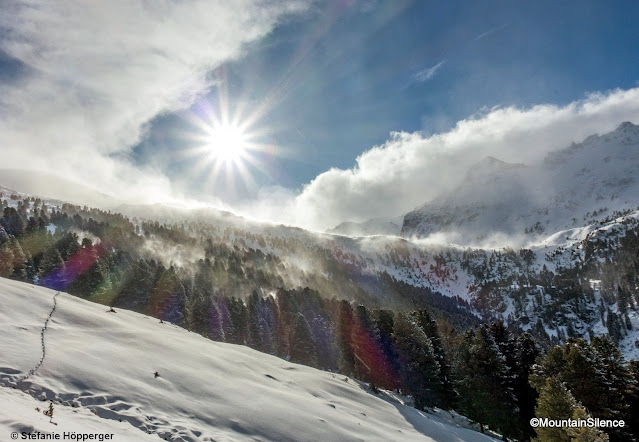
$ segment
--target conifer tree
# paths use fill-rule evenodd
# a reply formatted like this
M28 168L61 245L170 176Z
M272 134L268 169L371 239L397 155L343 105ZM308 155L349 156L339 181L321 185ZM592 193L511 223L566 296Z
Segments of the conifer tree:
M514 432L513 427L517 421L518 409L510 381L510 371L506 363L506 359L493 338L488 326L482 324L474 334L467 335L464 345L466 347L462 354L462 361L463 365L459 376L461 380L459 384L460 401L462 408L466 415L475 420L509 436Z
M343 300L339 302L338 312L337 327L338 345L340 353L339 368L342 373L348 375L352 375L354 370L355 358L351 343L352 330L354 321L352 305L347 301Z
M261 323L260 300L259 296L256 290L254 290L249 297L247 301L247 307L248 335L247 345L259 351L264 351L263 332L261 328L263 324Z
M353 324L350 340L354 355L354 376L358 379L368 382L373 382L378 381L375 377L375 372L376 368L373 359L373 353L375 350L376 340L378 340L377 330L374 326L366 308L362 305L356 307L355 312L355 320Z
M560 380L554 377L549 377L544 380L540 390L538 404L535 411L537 418L555 420L571 419L577 407L577 402L568 389L563 384ZM544 427L540 425L534 429L538 436L534 440L538 442L570 442L571 438L565 428L549 427Z
M45 250L40 261L39 270L39 280L42 285L56 289L62 289L64 281L63 278L63 274L65 267L64 262L58 250L54 245Z
M11 276L16 279L25 281L26 277L25 269L26 265L26 257L20 244L18 240L11 234L6 242L6 243L11 251L12 256L12 260L11 264L13 269Z
M14 257L12 252L7 241L0 244L0 277L9 277L13 272L13 265Z
M632 402L634 383L632 374L615 345L608 338L594 337L591 345L583 339L570 339L561 347L555 347L549 351L540 364L536 366L530 382L541 393L546 378L552 378L561 381L574 397L592 416L605 419L624 419L631 421L636 413L630 410L629 406ZM613 441L631 440L633 428L629 426L625 428L616 428L605 429Z
M247 336L247 310L243 300L232 297L229 300L227 305L229 313L229 324L226 335L227 337L227 342L236 344L245 345Z
M413 398L417 409L428 407L437 406L441 404L442 385L440 375L440 368L432 344L420 326L408 314L400 313L395 317L394 337L401 362L399 368L402 385Z
M615 344L608 337L594 337L591 343L591 347L598 356L601 365L598 368L601 373L605 388L603 388L604 395L599 398L599 409L589 410L595 416L607 419L622 419L628 423L638 410L631 410L630 406L635 389L634 378L629 366L625 364L624 358ZM632 440L632 428L629 424L627 428L612 428L608 430L612 440Z
M308 323L302 314L298 314L297 316L289 337L290 359L293 362L316 367L318 363L316 348L313 342L310 328Z
M595 427L582 426L582 427L567 428L566 431L570 437L571 442L607 442L610 438L605 432ZM575 420L586 420L591 417L583 406L578 404L574 409L572 417Z
M441 384L440 405L444 408L448 409L454 406L456 399L456 393L453 388L451 369L448 359L445 352L442 340L437 324L430 314L427 310L420 310L415 315L418 323L432 344L434 354L440 368L439 375Z
M516 362L515 377L513 384L513 391L519 411L517 427L521 430L520 438L528 438L532 437L534 432L529 423L530 419L534 417L535 413L535 406L537 401L538 395L537 391L530 385L530 377L532 373L532 369L539 354L539 350L533 338L529 333L525 332L518 337L515 344L515 358Z
M396 347L393 336L394 326L394 316L392 311L388 310L379 310L375 312L375 322L379 335L379 341L380 349L384 356L385 361L387 361L387 379L383 387L389 389L396 389L398 386L397 372L398 374L398 356Z
M629 430L635 439L639 441L639 361L634 360L629 362L627 366L632 378L630 382L630 393L628 397L628 406L625 419L624 419L627 424Z

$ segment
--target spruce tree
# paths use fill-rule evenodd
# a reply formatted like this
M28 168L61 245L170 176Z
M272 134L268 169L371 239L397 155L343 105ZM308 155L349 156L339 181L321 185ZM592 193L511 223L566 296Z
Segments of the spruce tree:
M419 310L415 315L417 322L431 342L434 354L439 366L439 376L441 384L440 406L446 409L452 408L456 402L457 396L453 388L451 369L437 324L433 318L427 310Z
M318 363L315 344L313 343L311 331L308 323L302 314L298 314L290 334L289 337L290 361L310 366L316 367Z
M14 237L10 236L7 242L12 253L13 257L13 270L12 277L22 281L26 280L26 264L27 258L18 240Z
M581 427L572 427L565 430L571 439L571 442L605 442L609 441L609 436L603 431L598 428L585 426ZM576 420L588 420L591 416L584 407L578 404L575 408L573 412L572 418Z
M354 370L355 358L351 343L352 330L354 321L352 306L348 301L342 300L339 304L338 310L337 329L338 345L340 353L339 366L340 372L347 375L352 375Z
M459 385L462 409L470 417L494 430L503 432L506 436L512 436L517 420L518 410L510 379L511 373L507 365L505 357L496 343L487 325L481 325L474 334L467 336L471 339L466 344L465 353L463 357L465 365L461 372L461 381Z
M13 272L13 265L14 257L12 251L9 246L8 242L3 242L5 243L0 244L0 277L9 277Z
M628 397L628 406L625 418L624 419L630 431L635 439L639 441L639 361L633 360L628 363L627 367L632 377L630 381L630 393Z
M397 373L399 372L397 351L393 336L394 326L394 316L392 311L388 310L379 310L375 312L375 322L379 335L379 345L385 361L387 361L387 370L388 370L386 382L382 386L388 389L396 389L398 385Z
M243 300L232 297L228 300L229 322L229 326L226 334L228 342L236 344L245 345L247 338L247 310Z
M259 351L264 351L263 333L262 328L260 305L260 298L256 290L254 290L249 297L247 301L247 314L248 328L247 345Z
M572 418L577 407L577 402L570 392L558 378L550 377L544 380L539 393L538 405L535 410L536 417L540 419L561 420ZM540 425L535 428L537 436L534 440L538 442L570 442L571 438L565 428L549 427L543 427Z
M402 385L413 398L415 403L415 407L419 409L441 405L442 385L440 374L440 367L431 342L426 335L421 327L408 314L400 313L395 317L394 336L400 361L399 369Z
M601 364L599 368L605 386L604 395L599 398L599 410L588 410L595 416L607 419L623 419L629 422L636 411L630 410L630 406L635 389L633 375L628 365L626 365L623 357L616 345L608 337L596 337L592 339L591 345ZM627 428L612 428L608 430L612 440L632 440L631 429L629 424Z
M532 437L534 432L529 423L530 419L534 417L535 413L535 405L537 401L538 395L537 391L530 385L530 377L532 373L532 369L538 356L540 351L533 338L529 333L525 332L518 337L515 344L515 358L516 362L515 373L515 378L513 384L513 392L519 409L517 426L521 431L520 437L525 439Z
M45 250L40 261L39 270L39 282L41 285L55 289L61 289L64 284L63 274L65 267L64 262L58 250L54 245Z

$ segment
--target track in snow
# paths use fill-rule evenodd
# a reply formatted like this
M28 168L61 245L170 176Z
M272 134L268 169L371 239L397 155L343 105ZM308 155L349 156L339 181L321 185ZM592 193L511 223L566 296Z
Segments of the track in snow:
M53 305L52 309L45 320L44 325L41 331L41 346L42 354L41 358L34 368L31 369L23 378L19 380L19 383L26 381L30 377L34 375L43 363L46 356L45 335L48 325L49 321L54 313L56 309L57 305L57 296L61 293L57 291L53 298Z

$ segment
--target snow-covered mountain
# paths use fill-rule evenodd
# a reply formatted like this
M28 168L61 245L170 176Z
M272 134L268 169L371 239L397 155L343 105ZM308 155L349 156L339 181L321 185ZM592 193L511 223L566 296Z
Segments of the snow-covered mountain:
M527 166L507 163L488 157L470 170L461 186L407 214L404 219L401 234L406 237L427 237L433 234L445 234L447 239L458 244L476 244L497 235L502 242L506 236L513 242L523 243L550 235L561 230L582 226L599 217L603 218L613 212L637 208L639 200L639 127L626 121L614 131L602 136L592 135L582 142L550 154L541 162Z
M329 233L360 237L363 236L384 235L389 236L397 236L400 234L403 222L404 215L390 218L376 218L360 222L343 222L326 232Z
M117 441L157 440L297 440L401 440L480 441L492 439L470 429L464 417L446 412L425 413L403 404L402 399L384 391L375 396L363 384L346 377L295 364L245 347L214 342L157 319L123 310L111 313L107 307L47 289L0 278L0 434L7 439L10 432L75 433L113 433ZM42 413L49 405L53 401L53 424Z
M79 204L86 204L106 208L111 208L123 203L114 197L87 186L52 173L40 171L9 169L0 169L0 183L12 189L18 189L23 192L52 200L62 200Z

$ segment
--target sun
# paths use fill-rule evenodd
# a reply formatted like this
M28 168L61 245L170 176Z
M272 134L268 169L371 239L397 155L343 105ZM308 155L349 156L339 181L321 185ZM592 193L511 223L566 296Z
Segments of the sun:
M275 129L256 124L269 108L265 105L255 106L249 111L249 105L241 100L233 108L221 92L218 106L205 100L190 111L183 114L187 122L191 124L193 130L184 131L185 146L176 152L175 159L177 164L191 165L188 175L190 179L196 180L203 189L208 189L218 197L230 198L257 190L260 183L272 179L275 173L281 173L275 160L285 152L285 148L278 144L273 134Z
M211 159L215 161L221 161L225 163L236 163L243 159L247 152L248 144L247 136L240 127L228 124L214 125L208 131L206 148Z

